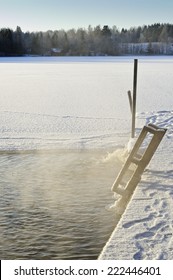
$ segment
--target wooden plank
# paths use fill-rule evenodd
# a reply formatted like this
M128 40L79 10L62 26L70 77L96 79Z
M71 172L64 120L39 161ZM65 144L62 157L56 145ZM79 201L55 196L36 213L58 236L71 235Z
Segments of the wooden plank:
M133 102L132 101L131 91L128 91L128 96L129 102L131 113L132 113Z
M132 124L131 137L134 138L135 136L135 127L136 111L136 100L137 84L137 73L138 63L138 59L135 59L134 62L134 73L133 88L133 98L132 113Z

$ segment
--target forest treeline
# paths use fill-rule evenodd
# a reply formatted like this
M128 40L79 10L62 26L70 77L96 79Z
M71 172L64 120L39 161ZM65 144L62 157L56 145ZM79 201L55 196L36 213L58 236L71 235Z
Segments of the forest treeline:
M99 25L95 27L89 26L86 30L85 28L71 29L66 31L62 29L53 31L50 30L46 32L22 32L22 29L18 25L15 31L9 28L0 28L0 56L11 56L34 55L72 55L76 56L83 55L113 55L136 54L173 54L173 24L162 24L158 23L151 25L145 25L141 27L136 27L128 29L122 28L120 31L116 26L110 27L106 25L102 27Z

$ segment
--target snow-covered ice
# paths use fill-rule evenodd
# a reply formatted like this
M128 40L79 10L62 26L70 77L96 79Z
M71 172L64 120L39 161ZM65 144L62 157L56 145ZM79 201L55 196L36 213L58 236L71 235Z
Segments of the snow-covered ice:
M85 59L75 58L60 58L56 59L44 58L40 59L22 58L17 63L15 59L8 58L0 60L7 63L0 63L1 76L0 91L1 95L0 110L0 117L1 121L0 132L0 148L4 150L9 149L33 149L54 147L59 148L97 148L112 145L116 145L115 137L118 132L121 138L121 133L128 133L129 113L130 115L126 93L127 88L131 87L131 70L133 66L133 60L129 63L123 63L118 60L113 63L108 59L96 59L94 63L92 58ZM121 78L122 73L126 75L125 83Z
M25 57L23 58L0 58L0 69L1 73L0 82L0 118L1 122L0 131L0 148L4 150L52 148L92 148L115 147L127 143L130 132L130 112L127 95L127 90L132 90L133 80L133 57L124 57L82 58L78 57L67 58L38 58ZM138 112L169 110L173 109L171 101L173 83L173 73L172 71L173 59L168 57L147 57L139 58L137 109Z

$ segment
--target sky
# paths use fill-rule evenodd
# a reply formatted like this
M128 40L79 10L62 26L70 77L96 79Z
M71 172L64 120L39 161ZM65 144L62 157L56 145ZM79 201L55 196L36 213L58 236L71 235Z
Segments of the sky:
M127 28L141 26L156 23L173 23L173 18L172 14L173 8L173 0L0 0L0 28L7 27L15 30L16 26L20 26L23 31L36 31L59 30L61 29L68 30L72 28L86 28L90 25L94 27L98 25L102 26L107 25L110 27L115 26L121 30L121 28Z

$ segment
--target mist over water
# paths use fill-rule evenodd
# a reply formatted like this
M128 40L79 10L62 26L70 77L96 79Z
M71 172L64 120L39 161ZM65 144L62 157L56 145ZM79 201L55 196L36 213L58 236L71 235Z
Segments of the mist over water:
M2 152L0 156L0 222L1 226L0 237L0 255L1 259L96 259L105 243L109 237L116 223L116 217L114 211L108 211L106 206L113 203L113 198L110 193L110 187L121 165L118 159L109 155L113 154L102 150L57 150L45 151Z

